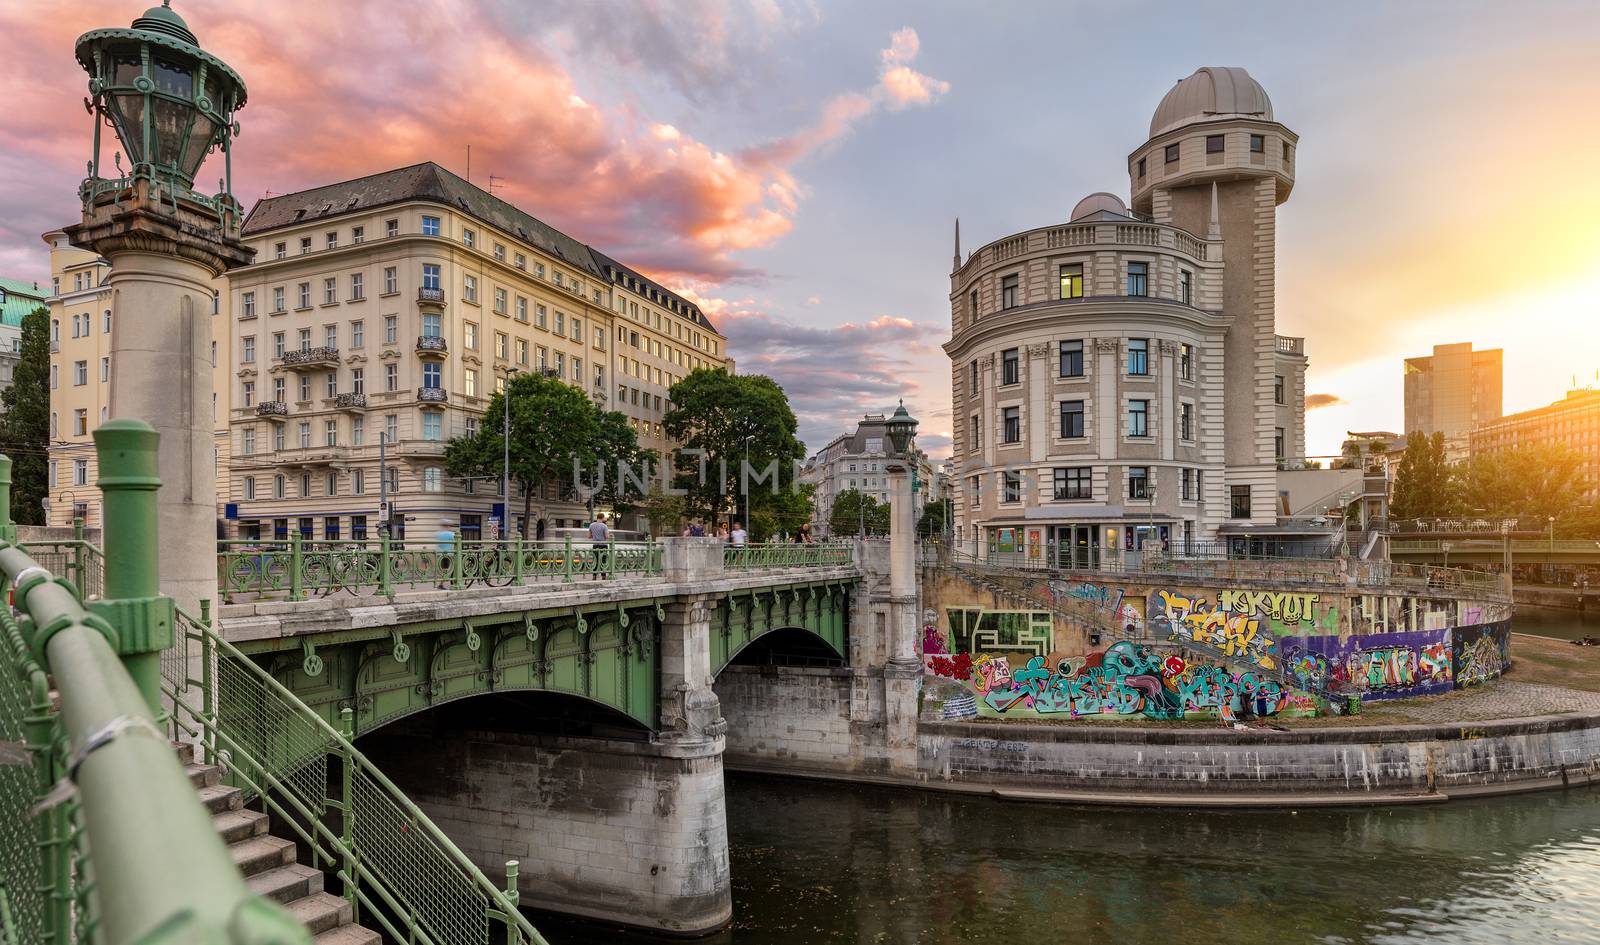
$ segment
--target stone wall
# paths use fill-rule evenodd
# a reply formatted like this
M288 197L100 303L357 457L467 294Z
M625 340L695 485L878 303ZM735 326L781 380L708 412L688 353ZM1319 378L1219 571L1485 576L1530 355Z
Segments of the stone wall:
M881 704L883 688L864 677L859 682L850 668L764 667L729 665L719 675L714 686L728 727L725 764L736 767L769 763L787 767L816 768L836 772L884 772L890 767L884 752L885 722ZM852 718L853 695L865 702L859 718Z
M672 745L651 742L471 731L432 732L409 720L391 725L360 739L360 747L492 880L503 881L506 860L519 860L522 905L684 934L705 933L724 926L732 915L720 743L711 750L676 751Z

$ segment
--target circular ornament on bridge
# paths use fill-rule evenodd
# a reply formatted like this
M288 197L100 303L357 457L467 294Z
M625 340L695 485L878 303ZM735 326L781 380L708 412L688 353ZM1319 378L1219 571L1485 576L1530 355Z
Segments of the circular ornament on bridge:
M403 663L408 662L411 657L412 653L410 646L403 641L398 641L393 645L392 655L397 662Z
M579 634L586 634L589 629L589 623L585 618L580 615L576 619L576 629Z
M324 672L325 664L323 658L314 653L306 655L303 661L303 670L306 675L314 677L320 676Z
M618 612L618 622L620 627L627 628L630 624L630 618L626 610L623 610Z
M472 652L476 652L481 647L481 637L475 630L469 628L465 640L467 648Z
M537 642L539 635L539 629L536 621L530 617L525 620L525 637L531 642Z
M657 603L655 607L655 617L657 621L664 621L665 613L663 605Z

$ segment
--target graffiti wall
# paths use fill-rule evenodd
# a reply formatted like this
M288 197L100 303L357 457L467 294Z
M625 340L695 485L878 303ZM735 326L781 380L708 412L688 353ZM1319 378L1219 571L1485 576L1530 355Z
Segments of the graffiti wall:
M1454 648L1453 655L1456 686L1463 687L1478 684L1498 676L1511 667L1510 646L1511 625L1508 619L1499 622L1459 628L1454 631Z
M1339 692L1359 694L1365 700L1402 698L1447 692L1454 687L1454 660L1451 629L1343 636L1319 635L1280 638L1277 642L1286 669L1310 685Z
M960 697L946 702L946 717L993 717L1116 718L1134 716L1157 719L1230 719L1246 712L1262 716L1315 714L1315 703L1301 692L1286 690L1275 680L1180 654L1174 648L1122 640L1100 651L1071 656L1058 653L1041 634L1049 634L1048 613L980 611L953 607L948 613L947 632L924 627L924 663L928 673L960 683L971 698Z
M1052 580L1047 584L1051 598L1059 605L1074 602L1086 603L1115 621L1128 635L1139 635L1144 627L1144 618L1138 607L1139 600L1125 598L1125 591L1121 588L1086 581Z
M1325 614L1331 612L1322 606L1319 593L1220 590L1213 595L1175 589L1159 589L1151 595L1147 608L1150 625L1158 639L1186 644L1227 657L1246 659L1262 668L1273 669L1280 665L1277 634L1303 632L1316 626L1319 612Z

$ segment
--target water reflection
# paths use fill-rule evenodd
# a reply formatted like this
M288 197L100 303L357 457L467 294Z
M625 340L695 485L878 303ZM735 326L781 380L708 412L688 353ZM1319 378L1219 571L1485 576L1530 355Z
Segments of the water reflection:
M1575 610L1534 606L1519 604L1514 608L1513 629L1517 632L1567 639L1575 639L1585 636L1600 636L1600 598L1596 598L1582 615Z
M989 799L730 775L728 789L736 920L732 928L705 941L719 945L771 945L821 942L938 945L978 942L1171 943L1243 945L1293 943L1537 943L1600 941L1600 792L1586 790L1408 808L1350 810L1230 812L1130 811L1005 803ZM540 924L554 945L620 941L614 930Z

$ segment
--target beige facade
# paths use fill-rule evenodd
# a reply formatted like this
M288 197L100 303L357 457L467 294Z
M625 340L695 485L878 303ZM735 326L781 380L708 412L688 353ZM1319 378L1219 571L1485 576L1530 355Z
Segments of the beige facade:
M1152 537L1171 541L1269 533L1278 528L1277 470L1304 455L1304 344L1275 333L1275 215L1293 186L1296 135L1274 119L1264 91L1241 69L1205 69L1178 83L1158 108L1149 139L1129 156L1132 205L1104 192L1081 200L1065 221L997 239L962 259L958 242L950 295L953 338L944 346L952 361L956 523L960 538L993 544L1071 546L1092 562L1104 551L1134 549Z
M830 521L834 503L840 493L855 490L883 505L891 502L892 484L888 469L890 444L886 427L887 417L882 414L869 414L862 418L854 432L838 436L807 460L800 472L799 481L814 485L812 522L813 536L831 537ZM925 452L917 451L917 491L913 494L914 512L920 517L923 506L942 497L942 478Z
M1409 435L1418 431L1430 437L1435 432L1444 433L1448 456L1453 460L1465 459L1471 434L1476 427L1493 422L1502 416L1502 376L1503 354L1501 349L1474 351L1469 343L1434 345L1433 355L1406 359L1404 369L1405 434Z
M1470 431L1470 448L1472 457L1489 456L1538 447L1553 447L1572 451L1582 462L1583 498L1590 503L1600 501L1600 390L1573 390L1562 400L1549 405L1505 416Z
M98 425L113 416L111 401L111 338L119 323L112 290L105 284L111 265L97 254L72 246L62 230L45 233L41 239L49 246L53 291L48 303L51 321L51 351L50 384L51 424L47 484L49 492L48 522L57 526L81 516L89 528L102 527L99 492L95 485L98 474L92 436ZM215 300L211 311L213 383L211 412L217 428L212 459L220 493L228 471L227 415L230 391L227 362L229 319L225 316L226 282L220 278L213 283ZM127 330L137 330L137 313L127 314L133 320Z
M695 305L437 166L424 164L262 201L251 211L243 237L257 252L256 263L229 274L235 325L229 357L235 373L230 429L233 460L227 499L236 509L229 535L270 539L294 531L321 539L376 538L381 476L386 474L395 534L430 537L443 527L469 538L485 536L498 497L499 481L452 479L443 466L447 441L474 432L491 397L513 372L542 371L584 389L598 405L624 412L645 447L666 448L662 423L669 386L697 367L731 366L724 340ZM586 515L583 503L548 488L533 500L533 516L553 527L575 525ZM519 525L523 497L513 493L511 526Z

